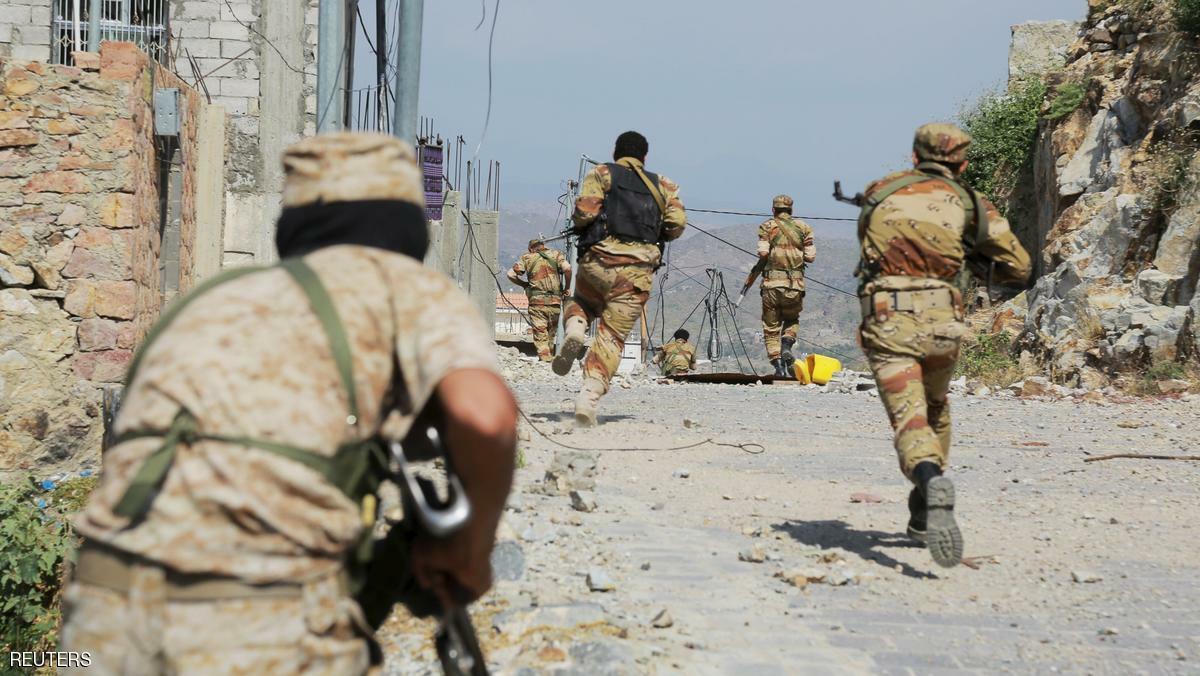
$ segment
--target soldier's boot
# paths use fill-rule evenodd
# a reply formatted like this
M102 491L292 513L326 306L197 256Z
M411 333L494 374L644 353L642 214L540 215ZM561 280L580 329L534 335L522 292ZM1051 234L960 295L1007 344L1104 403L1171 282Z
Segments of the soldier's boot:
M919 488L913 487L908 498L908 505L910 516L907 526L907 535L912 539L922 543L926 542L927 512L924 496Z
M557 355L553 358L552 367L553 372L561 377L569 373L573 365L583 351L586 334L586 323L583 319L576 317L569 317L564 324L564 340Z
M933 462L922 462L914 469L913 476L924 495L927 513L926 522L926 545L935 563L943 567L949 568L961 564L964 548L963 537L954 517L955 490L952 481L941 474L941 469Z
M796 342L796 338L784 337L781 340L781 345L782 349L781 354L781 358L789 365L794 362L794 357L791 351Z
M770 363L773 370L773 375L776 377L781 377L783 373L782 359L771 359Z
M591 427L597 425L597 414L599 402L605 391L605 387L602 381L594 378L585 378L583 384L575 402L575 420L577 425L583 427Z

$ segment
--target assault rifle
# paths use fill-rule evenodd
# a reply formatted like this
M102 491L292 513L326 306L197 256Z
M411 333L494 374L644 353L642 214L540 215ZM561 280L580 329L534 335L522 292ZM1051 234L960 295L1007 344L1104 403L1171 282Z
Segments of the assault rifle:
M433 482L427 478L416 475L399 441L390 443L391 455L398 468L396 482L400 489L406 517L412 513L414 528L418 531L439 539L448 537L462 529L471 518L472 510L460 479L454 471L450 458L442 444L437 430L430 425L425 432L430 445L441 455L446 469L448 484L445 498L440 497ZM441 608L441 621L435 637L435 647L444 672L448 676L488 676L486 664L476 633L464 604Z
M834 191L833 196L835 200L861 208L865 203L865 197L861 192L852 197L846 197L843 192L840 181L834 181Z
M734 303L734 307L738 307L758 277L764 270L767 262L767 258L760 258L753 268L749 272L747 277L739 293L738 300Z

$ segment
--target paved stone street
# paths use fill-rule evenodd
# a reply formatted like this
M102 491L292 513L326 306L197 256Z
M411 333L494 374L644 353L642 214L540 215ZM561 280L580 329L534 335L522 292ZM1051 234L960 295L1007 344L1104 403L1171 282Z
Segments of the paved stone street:
M1200 653L1200 569L1191 521L1200 497L1200 462L1123 460L1084 463L1088 456L1122 452L1194 454L1200 440L1200 401L1146 400L1121 403L962 396L953 398L956 444L952 460L968 557L976 566L943 570L903 535L908 487L898 471L882 407L871 393L837 394L795 386L658 385L644 381L615 389L603 402L601 427L577 432L567 416L576 376L561 381L538 378L513 383L525 411L553 440L570 446L662 448L704 441L763 444L759 455L710 444L679 451L605 451L579 456L532 432L522 445L526 459L501 536L525 556L520 580L500 580L476 617L493 665L504 673L687 673L691 674L858 673L910 674L987 672L1196 673ZM399 664L422 636L389 638L397 674L414 671ZM582 485L581 500L564 494Z

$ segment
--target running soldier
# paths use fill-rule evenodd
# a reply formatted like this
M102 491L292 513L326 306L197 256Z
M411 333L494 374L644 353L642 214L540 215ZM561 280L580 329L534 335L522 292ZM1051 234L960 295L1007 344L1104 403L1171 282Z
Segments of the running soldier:
M446 604L476 599L490 587L489 553L514 470L516 403L497 372L494 345L471 300L448 279L421 264L428 240L420 172L410 146L387 135L338 133L301 140L284 153L285 185L276 241L281 265L235 269L205 284L167 309L131 364L123 403L115 424L118 442L105 453L102 480L75 524L83 539L73 580L65 590L62 651L88 651L96 674L363 674L382 656L352 590L359 585L350 571L364 530L373 525L380 447L374 439L403 439L435 420L475 511L469 526L446 540L415 539L405 570Z
M1031 272L1030 258L1011 231L1008 222L986 198L960 182L972 137L952 124L929 124L917 130L913 148L914 169L887 176L867 187L857 229L861 245L860 296L863 318L859 336L893 428L901 470L915 485L909 496L910 519L907 532L915 539L925 542L935 562L948 568L962 560L963 539L954 517L955 496L953 483L945 475L951 443L951 421L947 395L965 328L961 294L953 282L967 259L994 261L997 281L1025 282Z
M528 313L539 358L545 362L551 361L554 355L555 341L563 300L567 295L566 290L570 288L572 271L569 263L560 251L548 248L541 239L529 240L528 251L517 260L507 274L509 280L525 289L528 301Z
M599 399L606 393L619 364L626 339L650 294L654 273L662 258L661 244L679 237L686 226L686 216L677 185L666 177L644 171L648 140L632 130L617 137L612 163L598 165L585 176L573 215L574 230L580 237L580 255L574 297L566 304L563 343L552 367L557 375L566 375L583 350L587 327L594 320L599 320L597 331L583 364L583 383L575 404L576 423L587 426L596 424Z
M695 369L696 361L696 348L689 343L690 333L684 329L680 329L675 332L672 341L660 347L654 359L654 363L661 365L661 373L666 376L687 373Z
M757 252L763 266L761 288L763 336L769 359L777 377L792 377L793 356L791 350L797 338L799 316L802 311L805 292L805 266L815 261L816 251L812 229L807 223L792 216L793 200L789 195L778 195L772 200L773 216L759 226Z

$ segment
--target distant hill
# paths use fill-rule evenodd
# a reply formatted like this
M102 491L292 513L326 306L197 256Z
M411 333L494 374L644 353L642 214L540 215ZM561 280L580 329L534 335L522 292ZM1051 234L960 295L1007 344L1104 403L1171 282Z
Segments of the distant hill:
M683 238L670 244L668 255L670 266L660 269L647 310L655 345L664 337L668 339L681 325L692 333L694 342L700 334L704 308L697 308L710 289L709 268L721 274L728 297L735 301L745 277L756 259L690 227ZM817 261L807 269L809 281L796 352L821 352L858 366L862 356L854 338L860 315L856 298L821 287L816 280L853 293L857 285L852 273L859 254L852 227L825 227L816 223ZM539 234L549 236L559 231L563 217L557 204L522 204L501 211L500 266L506 269L526 248L527 240ZM719 370L737 370L743 344L760 373L767 367L761 332L761 310L758 284L748 292L735 315L742 342L738 341L727 313L717 324L723 345ZM755 250L758 220L742 224L700 227L749 251ZM706 358L706 344L699 345L699 357ZM505 288L517 289L503 280Z

